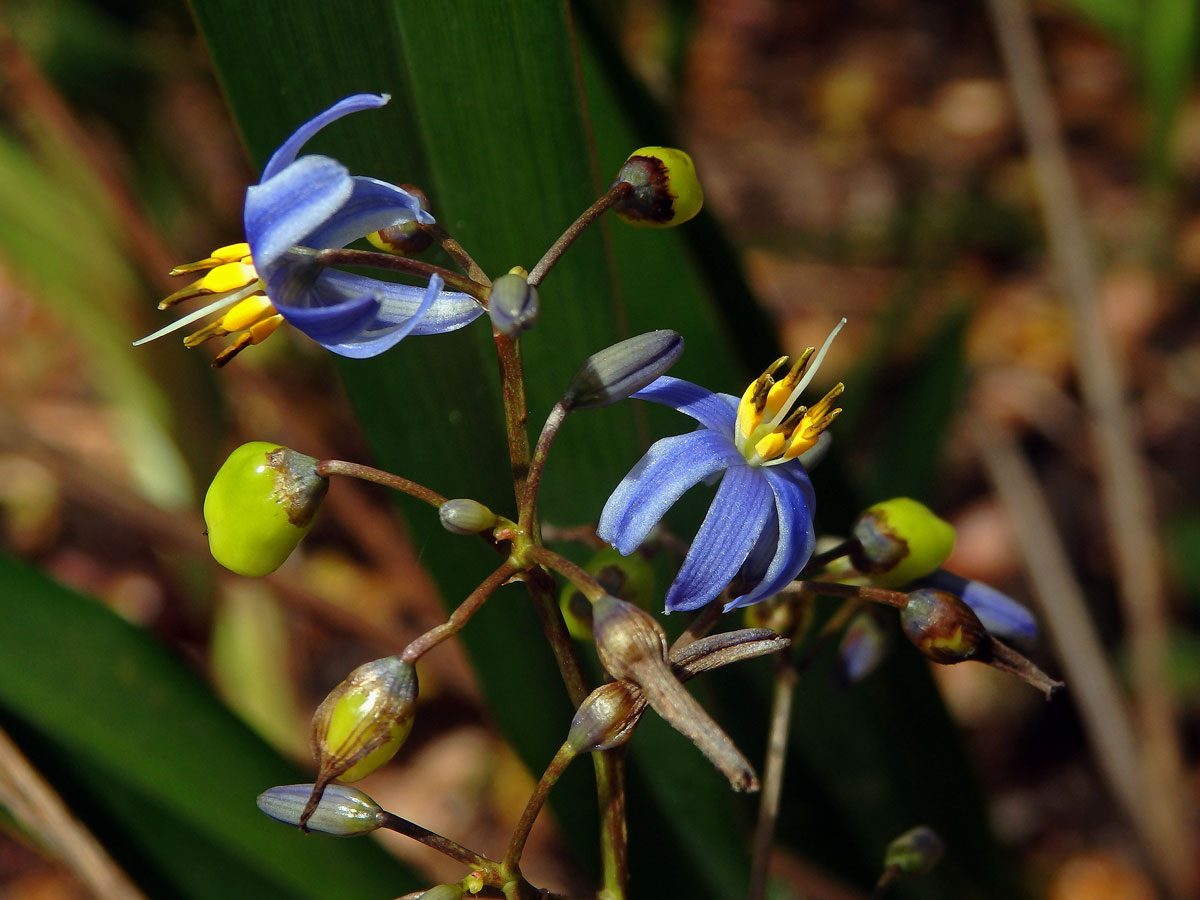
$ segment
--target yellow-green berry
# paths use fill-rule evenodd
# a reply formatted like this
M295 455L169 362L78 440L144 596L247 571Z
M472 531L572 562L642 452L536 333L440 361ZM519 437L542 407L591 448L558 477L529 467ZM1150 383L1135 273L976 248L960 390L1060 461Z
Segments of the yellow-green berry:
M703 192L690 156L680 149L650 146L638 149L626 160L615 181L629 183L634 188L614 204L613 208L617 215L629 224L641 227L665 228L681 224L693 218L703 206Z
M317 473L317 460L281 446L266 442L251 442L234 450L213 478L204 501L204 514L211 554L222 566L236 573L249 576L261 576L271 573L285 561L312 526L317 509L328 488L328 480Z
M944 852L944 843L939 835L927 826L917 826L895 838L888 846L885 852L884 865L885 869L894 869L899 876L906 878L913 878L925 875L934 867Z
M953 526L933 513L928 507L911 498L899 497L873 505L861 514L851 530L857 544L849 555L856 568L879 586L890 588L900 587L933 572L946 560L954 546L955 534Z

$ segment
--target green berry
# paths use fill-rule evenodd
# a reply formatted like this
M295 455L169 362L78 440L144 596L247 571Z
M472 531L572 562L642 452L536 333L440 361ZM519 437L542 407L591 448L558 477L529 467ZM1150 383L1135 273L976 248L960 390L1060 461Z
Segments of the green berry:
M264 576L274 571L285 561L312 526L316 512L328 486L328 480L317 473L317 460L273 443L251 442L234 450L213 478L204 501L204 513L211 554L222 566L238 574L249 576Z

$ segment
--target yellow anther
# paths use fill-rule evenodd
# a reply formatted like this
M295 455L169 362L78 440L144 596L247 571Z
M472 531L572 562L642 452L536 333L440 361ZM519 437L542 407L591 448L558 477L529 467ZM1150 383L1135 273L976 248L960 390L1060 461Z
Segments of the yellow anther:
M199 285L203 292L216 294L234 290L247 286L258 279L258 275L252 263L239 261L222 264L212 269L199 281Z
M517 266L511 267L507 274L515 274L527 279L529 275L528 270L518 264Z
M218 248L208 257L198 261L179 265L172 269L169 274L175 276L213 268L224 263L234 262L242 260L250 255L250 249L247 242L239 242Z
M781 455L787 448L787 440L781 432L771 432L756 443L754 449L757 456L763 460L771 460Z
M769 395L774 382L773 373L787 361L787 357L781 357L765 370L763 374L748 386L739 403L737 414L737 427L743 441L750 438L754 431L762 422Z
M183 344L189 349L193 349L203 343L213 338L226 336L231 332L223 326L223 320L219 319L188 335L184 339Z
M220 319L221 326L231 333L245 330L276 314L275 308L268 298L262 294L254 294L238 303Z
M251 336L251 343L256 344L260 343L272 334L284 321L284 316L277 314L266 319L257 322L248 329L248 332Z

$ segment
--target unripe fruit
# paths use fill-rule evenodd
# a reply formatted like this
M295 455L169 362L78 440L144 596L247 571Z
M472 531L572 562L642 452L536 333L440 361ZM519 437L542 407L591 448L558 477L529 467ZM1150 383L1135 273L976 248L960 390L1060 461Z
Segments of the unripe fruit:
M274 571L285 561L312 526L316 512L328 487L328 480L317 473L317 460L281 446L266 442L251 442L235 449L215 475L205 496L204 511L210 550L214 558L229 571L248 576L264 576Z

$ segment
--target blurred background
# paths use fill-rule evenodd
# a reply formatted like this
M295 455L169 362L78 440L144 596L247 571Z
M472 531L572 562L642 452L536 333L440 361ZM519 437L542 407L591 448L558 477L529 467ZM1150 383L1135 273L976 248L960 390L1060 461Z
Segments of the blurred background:
M677 142L694 156L707 196L705 229L722 229L734 252L725 279L743 272L759 309L721 307L731 332L769 328L739 372L747 380L772 358L819 342L842 315L849 320L821 375L848 383L834 469L821 477L867 502L905 493L925 500L959 529L951 569L997 586L1036 609L1048 632L1033 657L1069 686L1054 701L981 665L936 668L931 674L962 742L993 852L1021 891L1055 900L1114 900L1198 896L1194 869L1200 770L1200 341L1200 94L1195 90L1196 8L1190 0L1037 2L962 3L956 0L646 0L574 7L575 23L648 144L666 111ZM165 272L240 237L243 189L256 177L189 9L182 3L5 0L0 12L0 543L13 576L0 585L0 605L47 617L34 636L7 613L0 628L0 723L13 741L0 780L0 895L13 900L90 897L80 836L20 790L37 769L149 896L171 896L170 864L138 865L137 842L76 778L50 727L26 710L72 689L28 668L57 645L48 581L96 599L200 676L262 739L301 767L309 766L306 729L313 705L354 665L399 647L443 617L436 586L421 564L430 521L409 508L406 525L379 491L338 483L316 528L284 570L261 582L224 574L209 559L198 509L207 480L233 445L265 437L315 456L371 461L378 450L359 429L333 362L294 332L252 349L218 372L207 348L185 352L174 337L134 350L129 342L163 325L156 301L177 287ZM364 785L381 804L474 848L502 847L535 779L499 731L461 648L444 646L422 672L422 719L398 761ZM779 853L777 897L864 898L873 878L866 864L805 853L803 840ZM583 893L589 881L553 828L536 829L529 876L556 889ZM386 842L423 884L462 877L456 865L400 839ZM844 528L854 503L823 494L818 527ZM910 762L908 777L933 791L942 773ZM833 660L825 658L805 678L830 682ZM707 386L739 394L742 382Z

